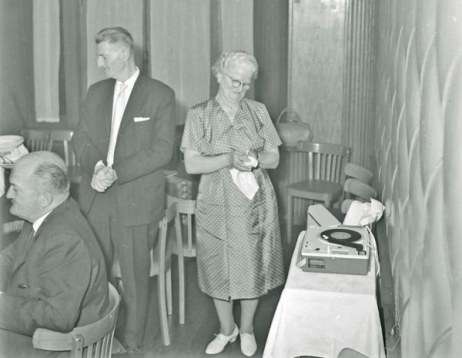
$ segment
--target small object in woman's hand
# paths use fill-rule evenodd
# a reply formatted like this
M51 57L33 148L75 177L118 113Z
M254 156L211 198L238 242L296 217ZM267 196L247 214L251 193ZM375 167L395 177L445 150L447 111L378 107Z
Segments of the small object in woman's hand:
M256 158L252 156L248 156L247 158L248 158L245 163L249 166L253 167L253 168L257 166L258 164L258 162Z

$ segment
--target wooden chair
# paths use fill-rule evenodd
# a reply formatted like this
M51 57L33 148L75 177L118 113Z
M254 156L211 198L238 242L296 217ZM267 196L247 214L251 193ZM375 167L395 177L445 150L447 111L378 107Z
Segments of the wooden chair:
M194 218L195 212L196 200L189 200L177 198L167 194L167 206L177 203L180 216L183 220L184 217L186 222L185 224L187 233L186 241L183 241L183 253L184 257L196 257L195 236L195 227ZM175 242L173 248L173 253L178 255L178 247Z
M53 142L56 143L62 143L63 157L67 166L68 170L68 175L70 179L71 183L79 184L81 180L81 174L82 176L81 168L76 159L72 146L70 142L74 133L73 130L53 130L52 134Z
M170 345L170 341L168 321L167 315L173 314L172 293L171 264L172 248L167 239L169 237L168 232L169 226L174 225L175 229L176 245L181 246L182 240L181 227L178 208L178 204L174 203L166 209L164 218L159 222L159 239L156 246L151 252L151 261L150 276L157 276L157 286L159 306L159 313L161 326L162 340L164 345ZM184 259L181 249L178 254L179 286L179 320L180 324L185 324L185 286ZM121 278L120 266L117 259L115 260L112 269L112 275L117 278ZM123 281L120 289L123 289Z
M369 185L362 182L358 180L349 178L345 181L344 188L344 199L341 206L341 211L345 214L348 210L349 207L354 200L359 200L357 201L365 202L372 198L376 199L377 195L377 191Z
M323 203L327 207L331 207L341 196L343 192L343 188L342 181L344 177L344 168L350 157L350 150L347 146L325 143L318 143L299 141L297 147L298 151L309 153L307 166L308 174L308 179L301 182L293 183L287 187L287 239L290 244L292 237L293 198L300 198Z
M33 344L34 348L50 351L70 351L70 358L84 357L91 358L111 358L113 337L116 325L117 317L120 301L120 297L116 289L109 283L109 297L112 308L110 312L104 317L98 321L88 325L74 328L70 333L61 333L42 328L36 329L33 335Z
M373 176L373 173L367 169L363 167L356 164L351 163L347 163L345 166L344 170L346 178L351 178L356 179L366 184L369 184Z
M51 151L53 144L53 139L50 131L39 129L23 129L21 133L24 139L24 144L26 148L27 148L29 152L40 151Z

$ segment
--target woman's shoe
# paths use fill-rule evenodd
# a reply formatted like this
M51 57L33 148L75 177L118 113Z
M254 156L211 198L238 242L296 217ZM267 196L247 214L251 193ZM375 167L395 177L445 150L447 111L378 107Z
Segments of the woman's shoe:
M249 357L255 354L257 350L257 345L254 334L253 333L249 334L241 333L240 336L241 351L244 355Z
M234 342L238 336L239 332L237 325L235 325L235 328L232 334L228 336L226 336L220 333L216 337L213 341L209 343L206 349L205 353L208 354L217 354L223 351L224 347L229 343L227 342Z

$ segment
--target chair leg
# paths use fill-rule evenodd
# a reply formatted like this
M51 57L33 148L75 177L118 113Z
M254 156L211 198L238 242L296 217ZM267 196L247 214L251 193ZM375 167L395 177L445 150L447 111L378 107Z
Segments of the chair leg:
M166 293L166 281L165 274L161 271L158 276L158 292L159 310L159 314L161 326L161 331L163 344L166 346L170 345L169 329L168 322L167 312Z
M292 238L292 228L293 204L293 198L291 194L288 194L287 197L287 220L286 224L287 228L287 241L290 245Z
M178 255L178 264L179 286L179 323L181 324L185 324L185 278L184 263L184 259L183 250L179 250Z
M193 235L192 230L192 214L187 214L187 236L188 244L187 246L188 254L191 258L192 254L192 249L193 245L192 240Z
M167 307L167 314L172 316L173 312L172 293L172 271L170 266L167 272L166 287Z

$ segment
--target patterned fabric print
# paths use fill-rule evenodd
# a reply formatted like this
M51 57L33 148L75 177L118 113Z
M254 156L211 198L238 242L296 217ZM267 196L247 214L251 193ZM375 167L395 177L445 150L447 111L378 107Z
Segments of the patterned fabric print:
M247 199L234 184L228 167L212 173L202 175L197 200L196 214L197 226L197 240L196 244L199 286L203 292L215 298L224 299L237 299L254 298L264 295L267 291L284 283L282 251L277 205L274 189L266 171L259 169L253 171L260 188L252 200ZM181 147L197 151L206 156L218 155L234 150L244 152L250 149L258 151L279 146L281 142L264 105L255 101L244 98L232 124L217 101L213 99L195 106L188 113Z

